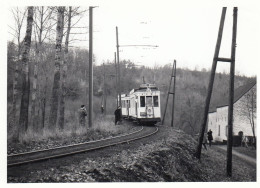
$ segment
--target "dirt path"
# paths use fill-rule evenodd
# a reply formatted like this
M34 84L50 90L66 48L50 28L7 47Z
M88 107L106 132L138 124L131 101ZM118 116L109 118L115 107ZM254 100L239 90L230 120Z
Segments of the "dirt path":
M232 154L235 155L240 158L251 163L255 165L256 163L256 159L252 157L242 154L234 150L232 150ZM221 149L225 151L227 150L227 147L225 146L216 146L216 147Z

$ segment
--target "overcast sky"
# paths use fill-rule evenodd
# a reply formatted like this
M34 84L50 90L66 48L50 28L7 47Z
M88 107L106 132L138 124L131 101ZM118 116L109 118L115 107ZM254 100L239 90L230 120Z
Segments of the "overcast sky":
M234 4L231 3L227 4L222 1L217 1L217 3L209 3L205 1L196 1L152 0L148 1L144 0L96 0L94 1L69 1L75 6L99 6L93 10L94 24L94 53L96 57L96 63L99 64L107 60L113 61L116 48L116 31L115 27L118 26L119 32L119 45L158 45L158 48L148 47L120 47L120 59L129 59L137 64L147 66L164 65L172 62L176 58L178 67L188 68L192 69L196 68L200 69L204 68L208 69L211 67L216 43L222 7L228 5L221 48L220 53L220 57L230 57L231 49L232 20L233 8ZM238 20L237 41L236 64L236 72L250 76L257 74L256 67L260 59L259 55L260 45L260 7L255 3L248 2L246 3L237 3L238 7ZM218 65L218 71L224 71L229 72L229 67L228 63L220 62ZM72 45L88 48L88 41L75 43ZM88 12L85 18L81 20L80 26L88 26ZM88 40L88 34L77 36ZM48 1L43 5L53 5L53 2ZM12 23L11 16L7 17L11 20L7 22ZM15 3L9 5L14 6Z

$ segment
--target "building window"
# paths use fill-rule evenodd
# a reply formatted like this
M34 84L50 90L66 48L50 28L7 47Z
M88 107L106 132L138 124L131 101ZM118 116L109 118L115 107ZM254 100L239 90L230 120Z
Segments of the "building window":
M220 136L220 126L219 124L218 131L218 136Z
M226 127L226 136L228 136L228 124Z

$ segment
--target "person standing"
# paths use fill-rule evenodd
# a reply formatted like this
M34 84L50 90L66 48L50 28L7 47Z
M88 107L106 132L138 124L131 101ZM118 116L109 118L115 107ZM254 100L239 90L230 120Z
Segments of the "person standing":
M211 129L210 129L207 134L208 136L209 145L210 147L213 139L213 138Z
M85 126L85 118L87 115L87 111L85 105L81 105L81 108L79 110L79 123L81 126Z
M115 111L114 113L115 117L115 124L116 126L117 122L121 120L121 108L119 105L118 107Z
M248 138L245 136L242 137L242 142L245 147L248 148Z
M105 106L101 105L101 114L104 114L104 107Z

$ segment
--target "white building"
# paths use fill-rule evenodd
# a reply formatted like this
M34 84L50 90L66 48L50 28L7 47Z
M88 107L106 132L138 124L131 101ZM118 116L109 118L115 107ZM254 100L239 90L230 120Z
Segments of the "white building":
M253 92L254 91L256 91L256 80L255 82L249 83L236 89L234 94L234 98L233 121L233 135L237 135L240 133L238 132L243 132L244 137L245 136L253 136L253 133L251 124L247 113L245 113L245 101L248 101L247 96ZM227 140L228 122L228 97L226 98L222 98L217 105L218 106L211 106L210 109L208 116L208 130L211 129L213 137L213 141L218 141L222 142ZM256 134L256 118L254 118L255 126L255 136Z

